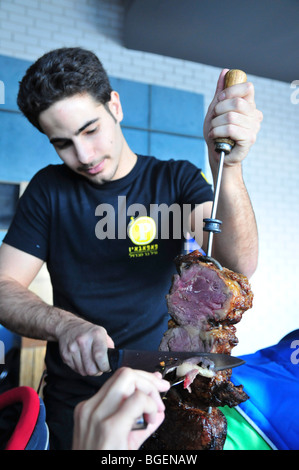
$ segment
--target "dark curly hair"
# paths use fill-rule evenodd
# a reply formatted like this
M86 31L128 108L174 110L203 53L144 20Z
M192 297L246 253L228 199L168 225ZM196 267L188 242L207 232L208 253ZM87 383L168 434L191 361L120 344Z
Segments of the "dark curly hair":
M42 132L38 119L40 113L48 108L55 102L64 98L80 93L88 92L96 101L105 105L111 98L112 89L106 72L97 56L93 52L77 47L72 48L62 48L51 51L45 54L29 67L20 83L19 91L17 101L19 108L31 123Z

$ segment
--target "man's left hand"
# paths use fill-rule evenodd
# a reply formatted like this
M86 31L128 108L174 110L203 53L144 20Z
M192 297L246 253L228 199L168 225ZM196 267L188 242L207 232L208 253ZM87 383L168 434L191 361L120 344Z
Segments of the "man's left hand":
M248 153L250 148L254 143L258 134L263 117L262 112L256 108L253 83L248 82L231 86L231 87L224 89L225 77L228 69L223 69L219 77L214 97L208 109L204 124L204 136L208 146L211 167L213 167L220 157L214 149L214 140L221 137L230 138L236 143L230 154L226 156L224 165L229 166L241 163Z

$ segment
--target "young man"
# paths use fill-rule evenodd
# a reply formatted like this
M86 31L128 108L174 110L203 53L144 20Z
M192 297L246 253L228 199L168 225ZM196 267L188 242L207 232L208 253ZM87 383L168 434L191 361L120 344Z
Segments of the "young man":
M45 398L52 448L71 448L73 409L78 402L93 395L109 376L107 347L139 349L157 349L167 326L168 318L165 299L174 269L173 258L183 250L183 238L175 236L176 227L169 223L167 236L163 236L162 229L149 214L152 207L163 204L167 207L190 205L193 210L188 221L198 240L203 240L202 225L195 224L196 216L210 217L213 195L200 170L186 161L160 161L155 158L137 155L128 146L120 126L123 116L119 95L111 87L102 65L93 53L77 48L63 48L47 53L30 67L20 85L18 100L19 107L32 124L46 134L62 160L63 165L51 165L41 171L33 178L21 200L14 220L0 250L0 323L22 335L48 340L46 360L48 374ZM204 129L212 172L216 178L218 154L214 150L213 140L218 137L230 137L237 143L225 161L218 214L224 225L221 235L215 239L213 256L223 265L250 276L256 268L258 245L255 218L242 177L242 163L256 137L262 116L255 106L253 85L249 83L237 85L223 91L225 70L220 75L216 91L205 120ZM45 261L48 267L53 287L54 306L47 305L27 289ZM139 210L142 217L133 218Z

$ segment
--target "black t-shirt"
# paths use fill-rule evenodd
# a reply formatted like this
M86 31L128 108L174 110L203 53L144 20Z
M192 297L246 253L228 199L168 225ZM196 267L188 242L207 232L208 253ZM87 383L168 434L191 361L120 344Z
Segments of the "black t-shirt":
M170 233L165 235L165 224L159 223L159 218L152 224L153 215L157 206L163 204L165 208L183 208L183 204L195 205L213 199L213 193L199 169L187 161L161 161L155 158L139 155L133 170L126 177L98 186L72 171L65 165L50 165L36 174L20 199L16 214L4 242L45 261L51 278L54 305L78 315L104 327L115 343L115 347L137 349L157 349L167 326L168 317L165 296L169 290L172 276L175 271L174 258L183 251L184 238L177 239L177 224L174 229L170 210ZM46 361L48 373L60 381L81 379L94 383L95 378L83 379L61 362L57 342L48 342ZM139 213L134 214L134 209L138 209ZM153 239L155 227L157 235Z

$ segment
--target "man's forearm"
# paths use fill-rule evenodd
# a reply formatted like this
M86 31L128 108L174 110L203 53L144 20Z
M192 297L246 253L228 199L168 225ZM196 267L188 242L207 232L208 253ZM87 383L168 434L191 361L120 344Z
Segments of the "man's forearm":
M256 222L254 212L243 180L241 164L230 167L224 167L219 198L217 214L217 218L223 221L221 228L221 234L215 236L213 243L213 256L226 267L250 277L256 269L258 256L258 238Z
M82 375L95 375L110 369L107 353L107 347L114 347L114 343L103 327L94 324L72 313L49 305L44 302L36 295L10 277L0 277L0 324L20 335L32 338L58 342L60 354L64 363Z
M74 316L70 313L47 304L31 291L24 287L14 280L9 278L0 278L0 323L5 327L13 331L22 336L45 340L54 341L58 341L57 332L58 326L68 321L71 321Z

